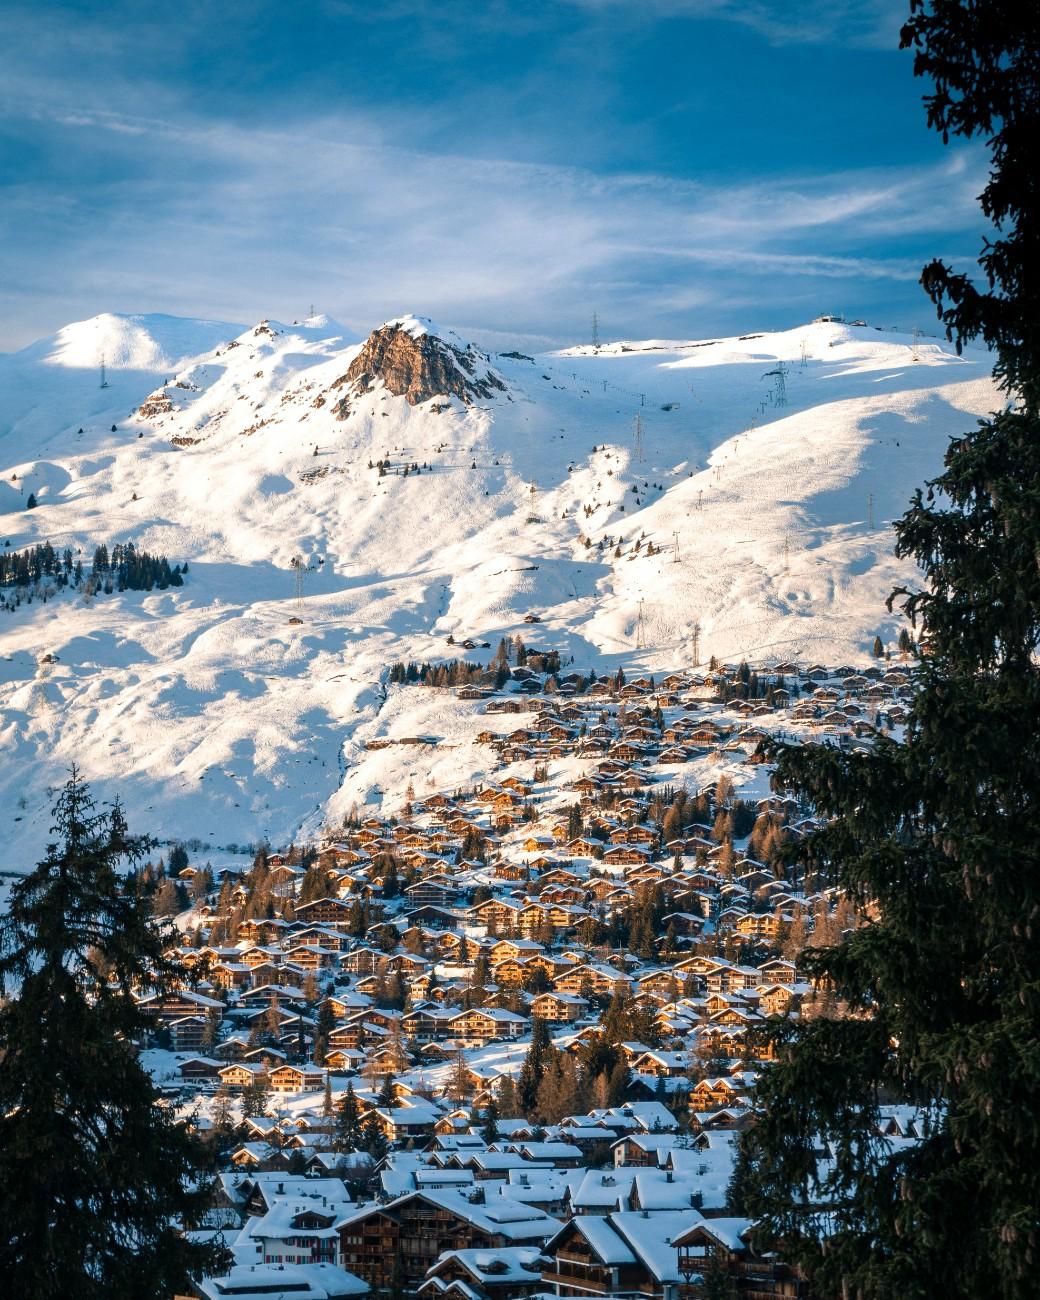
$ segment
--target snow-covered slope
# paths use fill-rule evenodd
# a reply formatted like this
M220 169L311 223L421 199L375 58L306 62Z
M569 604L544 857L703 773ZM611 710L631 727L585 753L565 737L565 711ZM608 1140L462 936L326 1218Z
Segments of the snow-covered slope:
M161 314L125 315L106 313L85 321L75 322L18 352L0 356L0 435L5 435L4 460L17 460L23 445L30 456L35 451L35 440L77 421L76 427L109 411L122 416L140 401L140 394L197 355L238 334L243 326L220 322L180 318ZM105 368L106 387L101 387L101 366Z
M191 566L183 588L84 598L67 594L0 614L0 816L37 849L52 786L75 760L105 796L120 791L136 823L218 845L315 831L357 785L342 770L382 707L381 677L394 659L450 657L446 636L492 642L510 632L574 655L578 665L665 668L689 664L696 627L701 658L862 659L876 634L895 635L883 599L907 571L893 559L889 520L901 512L914 485L938 470L946 441L994 404L988 357L922 341L869 329L821 322L782 333L714 341L626 343L535 358L485 354L414 316L387 324L363 343L322 317L294 326L265 321L252 328L160 317L101 317L0 360L0 538L15 548L46 539L90 555L98 542L128 541ZM409 717L410 730L452 731L448 704L437 727ZM453 780L469 771L459 755L444 768ZM105 352L109 388L99 387L100 352ZM775 395L782 360L787 401Z

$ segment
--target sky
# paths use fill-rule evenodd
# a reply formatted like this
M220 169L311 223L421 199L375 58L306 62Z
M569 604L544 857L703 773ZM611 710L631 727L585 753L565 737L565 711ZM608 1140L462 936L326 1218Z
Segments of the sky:
M985 233L975 198L985 184L985 158L976 146L945 145L927 127L911 55L897 48L905 0L371 0L55 3L8 0L0 9L0 350L11 350L100 311L158 311L241 322L300 319L313 307L361 333L406 311L430 316L487 345L550 347L588 341L595 311L602 339L702 337L792 326L825 311L937 332L934 312L917 283L922 264L936 255L969 270Z

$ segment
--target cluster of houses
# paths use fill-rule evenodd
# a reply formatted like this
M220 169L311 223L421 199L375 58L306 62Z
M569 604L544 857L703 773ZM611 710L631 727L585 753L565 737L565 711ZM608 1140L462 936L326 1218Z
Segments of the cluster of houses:
M839 900L789 880L777 863L754 860L745 836L719 838L717 816L756 777L761 797L744 802L756 822L775 824L789 840L812 831L811 811L764 788L760 743L767 734L823 731L848 744L865 725L899 726L910 672L881 665L862 670L776 665L751 699L729 698L735 670L644 679L542 680L520 668L498 692L470 684L456 693L473 701L477 742L494 747L500 766L493 782L416 799L411 789L396 815L359 817L310 855L270 853L260 868L224 865L189 916L186 987L140 1000L153 1021L168 1090L252 1100L212 1208L237 1261L229 1276L200 1283L199 1297L287 1294L329 1298L373 1291L472 1300L529 1295L691 1298L705 1293L705 1276L726 1275L733 1296L802 1296L806 1283L782 1260L756 1253L751 1223L729 1214L727 1190L738 1132L752 1121L756 1080L771 1051L756 1032L772 1014L799 1014L816 996L782 941L797 922L808 932ZM586 1112L552 1118L502 1113L490 1125L481 1119L518 1075L536 1022L547 1025L557 1052L576 1056L599 1035L606 1007L624 1009L643 1035L608 1044L625 1065L624 1096ZM654 787L683 785L682 766L699 758L749 781L712 779L696 789L713 818L668 824ZM347 1088L365 1132L379 1132L385 1150L345 1150L334 1134ZM913 1141L913 1118L893 1113L885 1138ZM634 917L647 917L651 899L656 933L633 942ZM554 783L545 774L556 758L564 775ZM203 869L189 864L180 875L188 885Z
M726 1186L733 1163L733 1133L685 1134L668 1108L652 1102L628 1104L575 1117L549 1137L520 1120L501 1122L502 1134L490 1142L475 1126L437 1134L419 1146L392 1151L378 1163L366 1200L354 1198L357 1171L315 1151L303 1172L231 1169L220 1177L212 1215L236 1262L225 1276L201 1283L200 1297L264 1295L274 1283L284 1288L273 1293L335 1298L365 1294L449 1296L456 1300L520 1296L626 1296L678 1300L703 1294L702 1278L712 1265L732 1280L734 1296L805 1296L805 1280L782 1260L755 1248L752 1222L726 1212ZM300 1115L295 1124L313 1135L321 1116ZM596 1130L600 1158L590 1164L589 1131Z
M491 1140L475 1126L442 1131L410 1149L393 1150L369 1170L368 1194L358 1198L358 1157L314 1148L301 1173L234 1168L220 1175L211 1219L236 1261L225 1277L204 1280L198 1292L202 1297L297 1294L321 1300L366 1294L452 1296L454 1300L490 1300L518 1295L646 1297L650 1300L693 1300L710 1293L752 1298L808 1296L805 1279L783 1259L756 1246L753 1222L730 1212L725 1199L734 1158L732 1133L685 1133L667 1108L655 1103L630 1103L573 1117L548 1135L521 1120L500 1121L501 1135ZM909 1107L882 1107L878 1139L894 1145L917 1141L921 1120ZM316 1112L301 1111L282 1128L315 1137L332 1126ZM728 1290L706 1292L706 1278L722 1275Z

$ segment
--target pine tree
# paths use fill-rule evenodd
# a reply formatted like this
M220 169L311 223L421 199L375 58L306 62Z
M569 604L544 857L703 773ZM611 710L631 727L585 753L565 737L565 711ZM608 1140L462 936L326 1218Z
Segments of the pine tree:
M371 1113L362 1125L362 1139L363 1149L367 1151L377 1163L386 1157L389 1147L388 1141L385 1134L375 1115Z
M810 1273L814 1291L880 1300L898 1297L1029 1297L1036 1294L1040 1176L1040 941L1040 664L1040 345L1038 287L1040 209L1033 152L1040 133L1037 13L989 0L915 0L901 41L915 50L915 71L935 82L927 103L929 122L944 134L987 139L992 169L980 202L997 233L982 255L983 286L935 261L921 279L956 344L980 337L996 352L995 372L1007 406L949 445L942 475L916 496L896 528L896 554L915 559L925 571L921 591L898 596L924 642L904 745L878 737L865 754L812 747L779 751L778 780L834 820L799 848L800 859L877 916L826 948L807 951L804 963L852 1013L778 1025L772 1034L780 1059L760 1076L762 1116L747 1138L752 1162L746 1208ZM895 1150L876 1139L880 1099L909 1101L924 1113L922 1139ZM833 1154L825 1171L816 1162L822 1144Z
M169 990L184 973L166 954L170 938L151 923L148 907L135 891L121 889L118 866L140 860L149 844L129 835L119 806L99 813L75 770L55 805L54 839L37 868L12 886L8 913L0 922L0 980L7 999L0 1008L0 1266L15 1292L39 1300L99 1300L103 1297L161 1295L193 1289L190 1279L223 1263L218 1254L180 1234L174 1223L195 1226L209 1199L205 1149L193 1134L156 1103L156 1094L132 1047L149 1023L132 996L135 987Z
M156 916L163 917L173 916L180 912L182 906L177 886L174 880L167 878L156 893L153 906Z
M498 1121L500 1113L498 1105L493 1095L489 1099L485 1108L482 1121L481 1134L484 1140L489 1146L497 1140L499 1134Z
M392 1073L386 1071L383 1075L380 1087L377 1094L377 1101L380 1106L386 1109L390 1109L396 1106L397 1100Z
M243 1114L244 1118L261 1118L267 1115L271 1091L270 1084L266 1072L262 1071L256 1074L252 1080L243 1090L242 1094Z
M352 1083L349 1083L337 1113L333 1144L335 1150L340 1151L356 1150L362 1137L362 1128L359 1105Z
M177 876L189 866L189 857L184 845L178 842L170 850L168 868L171 875Z
M697 1292L698 1300L736 1300L737 1290L734 1281L730 1275L717 1249L706 1254L701 1274L701 1282Z
M565 1113L563 1105L563 1085L561 1064L558 1054L554 1053L555 1059L548 1059L541 1073L538 1083L533 1114L538 1123L548 1125L557 1124Z
M500 1081L498 1087L498 1108L501 1118L516 1118L522 1115L518 1086L512 1076L506 1075Z
M555 1052L548 1026L542 1017L534 1016L531 1022L531 1043L523 1061L517 1082L518 1098L521 1111L525 1115L532 1114L536 1105L539 1085L547 1062L551 1059Z
M622 1104L626 1097L631 1081L631 1074L626 1061L622 1055L610 1073L608 1083L608 1106L616 1106Z
M235 1125L230 1092L222 1086L214 1096L211 1112L211 1117L218 1147L225 1149L230 1146L234 1135Z

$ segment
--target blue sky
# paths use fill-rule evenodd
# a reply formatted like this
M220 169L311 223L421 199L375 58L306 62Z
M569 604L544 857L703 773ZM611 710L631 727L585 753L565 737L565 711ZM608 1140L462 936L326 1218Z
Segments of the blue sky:
M972 264L983 234L975 198L985 181L982 153L927 132L910 56L897 50L904 0L511 0L421 0L185 3L25 4L9 0L0 11L0 346L7 350L98 311L162 311L243 321L301 316L311 304L360 331L407 310L433 316L485 342L547 346L586 340L593 309L604 337L698 337L791 325L825 310L932 329L933 313L915 281L931 255Z

